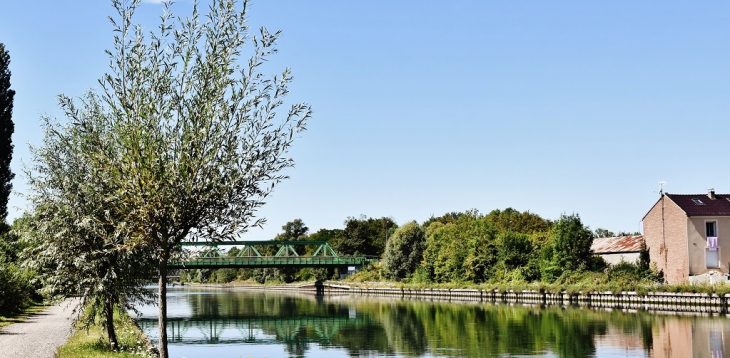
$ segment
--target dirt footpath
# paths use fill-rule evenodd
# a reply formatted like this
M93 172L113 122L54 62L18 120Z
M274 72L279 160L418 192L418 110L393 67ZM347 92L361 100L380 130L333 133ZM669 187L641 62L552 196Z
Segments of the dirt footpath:
M69 299L29 317L26 321L12 324L0 330L0 358L29 357L44 357L53 358L58 347L64 344L72 332L71 328L73 308L78 304L78 299Z

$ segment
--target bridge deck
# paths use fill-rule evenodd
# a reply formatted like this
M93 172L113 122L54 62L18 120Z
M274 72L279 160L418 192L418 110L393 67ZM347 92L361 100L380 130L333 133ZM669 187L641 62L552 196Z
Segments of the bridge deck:
M275 257L264 256L260 257L222 257L198 258L183 262L173 262L168 265L168 269L196 269L207 268L211 269L228 268L254 268L279 267L277 268L292 267L300 268L309 267L329 267L362 266L375 260L373 258L363 257L350 257L346 256L332 257L307 257L285 256Z

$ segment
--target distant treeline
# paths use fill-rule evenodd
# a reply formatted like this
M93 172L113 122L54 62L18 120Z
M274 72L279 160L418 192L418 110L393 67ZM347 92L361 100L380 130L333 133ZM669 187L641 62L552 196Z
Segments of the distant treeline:
M372 255L382 258L381 262L358 273L354 279L365 281L393 280L414 283L444 283L448 282L487 283L573 282L577 280L638 282L642 281L655 282L662 278L649 267L648 252L644 252L639 263L627 263L610 267L599 257L592 255L590 248L594 237L613 236L612 232L600 228L593 232L581 222L579 214L563 215L554 221L543 218L536 214L508 208L504 210L494 210L485 215L475 210L448 213L437 217L432 217L420 224L414 221L399 226L390 218L351 217L345 220L343 229L322 229L311 234L301 219L293 220L282 227L282 232L273 239L283 241L327 241L340 255ZM181 279L185 281L226 283L236 280L254 280L260 283L339 278L344 273L333 269L267 269L230 269L181 271ZM305 250L316 250L314 246L299 248L299 254L313 254ZM234 247L227 254L235 257L239 249ZM273 255L273 252L261 252L262 255Z

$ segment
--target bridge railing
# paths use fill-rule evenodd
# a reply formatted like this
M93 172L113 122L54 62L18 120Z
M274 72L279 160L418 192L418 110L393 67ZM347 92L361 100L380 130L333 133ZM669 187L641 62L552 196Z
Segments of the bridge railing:
M187 258L183 261L171 263L172 268L228 268L283 267L327 267L350 266L362 266L379 259L373 256L339 256L326 241L229 241L211 243L207 242L190 242L181 244L185 246L193 246L204 247L208 248L202 251L200 255ZM294 248L298 246L311 246L318 245L312 256L300 256ZM235 256L225 256L218 247L237 245L239 249ZM259 250L263 246L274 246L279 248L274 256L263 256Z
M221 256L219 246L238 246L240 247L236 257L264 257L257 247L268 246L280 247L274 257L299 257L295 247L308 246L319 246L311 257L337 257L339 256L329 244L325 241L225 241L223 242L187 242L180 244L183 246L200 246L208 248L204 253L203 257L214 257Z
M273 267L331 267L354 266L362 266L378 260L374 257L358 257L342 256L334 258L332 257L283 257L263 256L261 257L202 257L190 259L182 262L171 262L169 266L172 269L214 268L244 268Z

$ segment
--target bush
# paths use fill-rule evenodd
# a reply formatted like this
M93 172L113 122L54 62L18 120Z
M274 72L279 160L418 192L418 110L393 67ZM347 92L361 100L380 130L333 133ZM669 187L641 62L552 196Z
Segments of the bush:
M31 304L33 300L40 300L41 298L38 294L35 286L32 284L34 276L32 272L21 269L15 264L6 262L5 258L0 255L0 315L7 315L15 313Z
M548 282L552 282L565 273L579 272L589 267L592 256L590 250L593 239L593 234L588 227L584 226L581 221L579 216L575 214L569 216L563 214L558 221L554 222L552 233L551 242L543 251L543 262L541 266L542 278Z
M534 246L531 239L528 235L511 232L506 232L498 236L499 254L499 259L507 269L513 269L527 265L534 255Z
M385 277L396 280L401 280L410 274L414 272L423 258L423 252L425 248L425 234L423 229L414 221L404 225L396 230L387 241L383 260L384 264L383 271Z
M215 282L218 283L229 283L233 281L237 278L237 269L226 268L224 269L218 269L216 272L216 278Z

